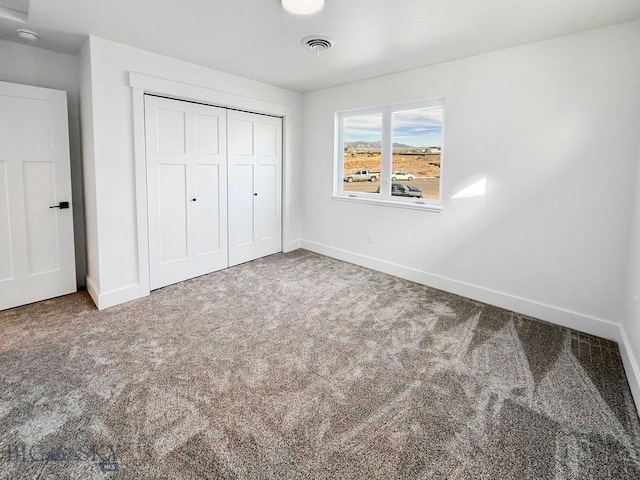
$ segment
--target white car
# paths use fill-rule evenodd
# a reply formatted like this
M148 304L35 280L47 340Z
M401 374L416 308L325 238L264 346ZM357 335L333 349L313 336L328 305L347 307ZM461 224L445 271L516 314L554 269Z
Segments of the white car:
M401 180L405 180L410 181L415 179L415 176L411 174L408 174L402 171L396 171L392 173L392 181Z

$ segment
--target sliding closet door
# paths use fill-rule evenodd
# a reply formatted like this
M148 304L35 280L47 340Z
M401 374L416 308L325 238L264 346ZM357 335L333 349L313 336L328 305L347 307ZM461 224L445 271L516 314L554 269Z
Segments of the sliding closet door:
M229 262L230 266L281 251L282 246L281 233L281 225L282 219L281 206L282 150L282 118L229 110L227 118L228 122L228 142Z
M153 289L228 267L227 227L226 114L225 109L145 95L145 110L150 268L150 284Z

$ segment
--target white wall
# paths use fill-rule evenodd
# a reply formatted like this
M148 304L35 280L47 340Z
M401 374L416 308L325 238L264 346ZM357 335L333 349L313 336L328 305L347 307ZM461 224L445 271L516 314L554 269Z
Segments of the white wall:
M306 94L304 98L303 246L307 248L561 324L617 340L624 296L629 223L631 219L640 126L640 59L634 46L640 44L640 22L633 22ZM334 112L342 110L433 97L445 97L445 152L443 160L443 214L332 200ZM456 192L486 176L487 189L484 197L451 200ZM367 231L375 234L375 244L367 244Z
M72 187L72 193L75 240L76 274L78 285L84 286L86 272L82 173L78 100L78 65L76 57L16 43L0 40L0 80L15 83L67 91Z
M84 154L85 168L94 177L86 182L86 188L93 190L87 193L87 203L95 210L96 224L89 227L88 244L89 264L87 281L90 293L100 308L144 295L139 272L134 151L134 129L132 109L132 90L129 86L129 71L166 79L193 86L228 92L236 95L291 106L293 113L290 119L294 124L291 147L285 154L285 187L287 207L289 211L284 238L289 239L289 244L282 246L287 250L299 246L301 229L299 191L301 165L297 157L301 135L298 130L298 120L301 115L301 95L296 93L94 37L91 37L81 56L81 91L90 97L91 111L87 108L86 114L91 116L91 133L83 131L83 137L90 134L93 147L89 155ZM90 120L83 118L83 125Z

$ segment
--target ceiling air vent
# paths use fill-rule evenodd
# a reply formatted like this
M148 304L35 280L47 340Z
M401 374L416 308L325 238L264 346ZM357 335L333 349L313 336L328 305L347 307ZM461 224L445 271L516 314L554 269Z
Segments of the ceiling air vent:
M333 47L334 43L333 39L323 36L314 35L302 39L301 44L306 47L312 50L316 51L317 55L319 55L321 51L327 50Z

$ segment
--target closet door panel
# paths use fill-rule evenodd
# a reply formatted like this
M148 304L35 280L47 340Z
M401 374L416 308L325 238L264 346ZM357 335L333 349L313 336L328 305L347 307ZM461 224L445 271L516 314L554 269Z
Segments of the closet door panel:
M223 247L226 243L222 238L226 231L226 225L222 224L223 215L221 215L220 182L219 165L197 165L196 170L196 188L197 202L195 206L196 238L195 253L198 258L221 252ZM226 257L226 247L223 253Z
M282 119L151 96L145 96L145 103L149 208L150 270L152 289L199 275L281 251L282 131Z
M145 96L145 122L147 157L150 281L151 288L154 289L223 268L228 267L227 240L226 141L226 110L219 108L151 96Z
M257 162L257 187L255 227L257 239L259 243L259 255L263 256L281 251L282 247L281 235L282 225L282 139L282 119L265 116L257 116L256 120Z
M234 265L267 255L281 251L281 186L282 164L282 120L278 118L245 112L229 111L228 115L229 163L229 264Z
M220 115L210 115L199 113L194 116L195 124L195 153L209 155L220 155L220 141L222 133L220 131Z
M226 109L190 103L193 113L192 120L194 124L194 149L192 157L193 165L193 195L192 199L193 229L193 239L192 276L205 274L228 267L227 214L227 168Z
M186 165L179 165L163 164L158 166L158 217L159 229L158 244L160 251L160 264L163 265L188 260L188 235L187 212L187 178Z
M229 220L230 243L235 249L253 244L255 239L254 234L254 167L252 164L246 165L237 164L230 169L229 182L230 205Z
M279 237L280 229L279 214L280 210L279 193L277 189L278 179L278 170L276 165L259 165L257 177L258 183L257 191L260 192L255 204L255 227L258 240L262 242Z
M186 127L185 120L185 112L166 108L157 108L156 112L157 132L155 150L158 153L178 153L182 154L186 153L186 142L185 131Z

